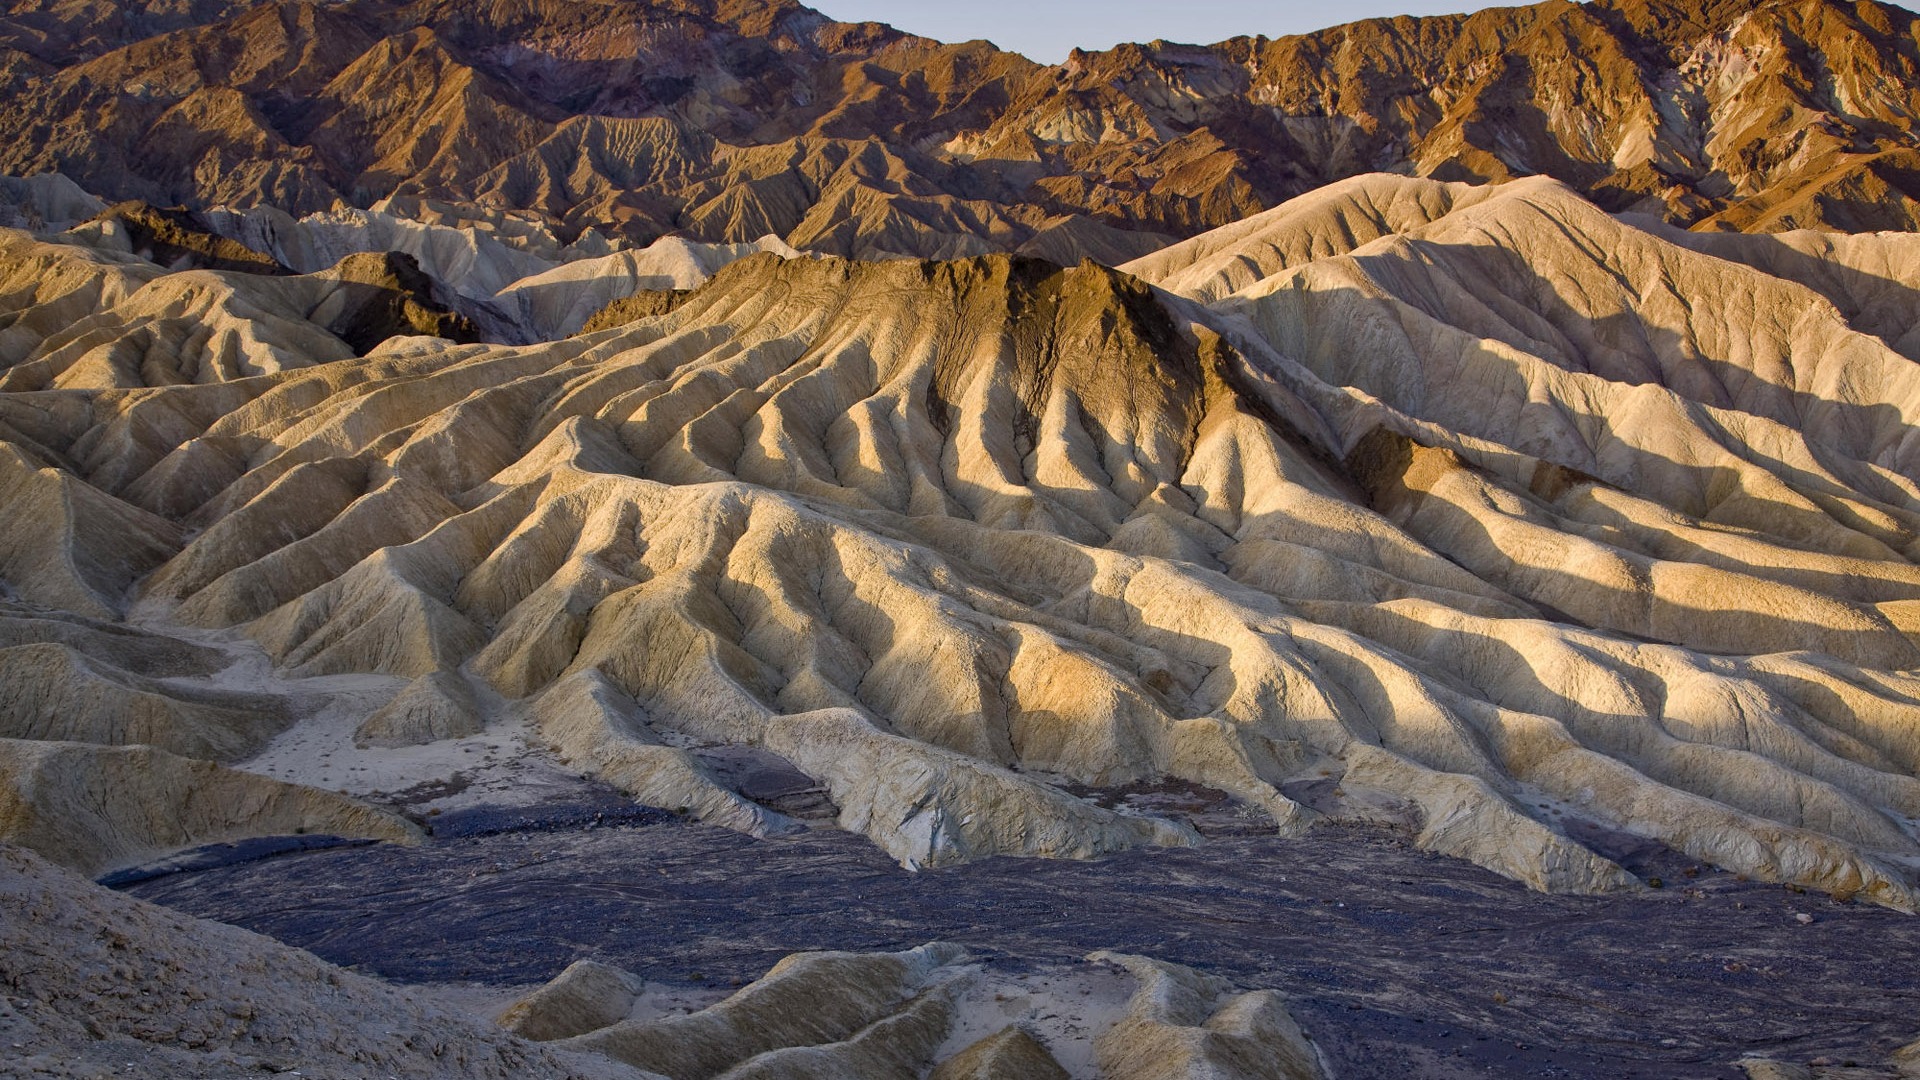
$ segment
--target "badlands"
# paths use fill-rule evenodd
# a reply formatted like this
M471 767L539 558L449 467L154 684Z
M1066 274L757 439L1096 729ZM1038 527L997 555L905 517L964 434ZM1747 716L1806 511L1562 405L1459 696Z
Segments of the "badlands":
M982 43L950 47L776 3L14 2L1 23L0 367L0 1075L774 1077L1736 1076L1845 1078L1919 1076L1920 744L1920 240L1912 213L1920 17L1883 4L1596 1L1362 24L1278 42L1129 46L1046 69Z

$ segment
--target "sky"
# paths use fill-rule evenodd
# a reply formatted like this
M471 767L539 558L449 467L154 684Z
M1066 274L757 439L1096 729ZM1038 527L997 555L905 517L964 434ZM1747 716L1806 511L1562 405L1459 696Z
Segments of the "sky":
M1304 0L810 0L808 5L840 21L881 21L908 32L949 42L983 38L1044 63L1062 62L1071 48L1102 49L1124 42L1143 42L1159 39L1187 43L1210 43L1241 35L1263 34L1272 38L1365 18L1403 14L1438 14L1475 10L1492 2L1516 3L1525 0L1346 0L1337 4Z

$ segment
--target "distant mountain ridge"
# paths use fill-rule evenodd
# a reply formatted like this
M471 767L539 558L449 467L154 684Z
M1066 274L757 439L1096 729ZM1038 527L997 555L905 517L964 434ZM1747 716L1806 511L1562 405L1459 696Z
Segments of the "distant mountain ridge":
M876 24L843 24L787 0L143 0L7 0L0 16L0 173L63 172L103 198L192 207L273 205L297 214L399 195L534 212L568 233L593 227L638 243L672 232L705 242L748 242L772 233L797 247L850 256L956 257L998 250L1115 263L1245 217L1325 184L1379 170L1474 182L1549 174L1612 211L1637 210L1703 230L1913 230L1920 221L1920 16L1887 4L1830 0L1594 0L1486 10L1473 15L1369 20L1293 38L1239 38L1211 46L1127 45L1045 67L982 42L946 45Z

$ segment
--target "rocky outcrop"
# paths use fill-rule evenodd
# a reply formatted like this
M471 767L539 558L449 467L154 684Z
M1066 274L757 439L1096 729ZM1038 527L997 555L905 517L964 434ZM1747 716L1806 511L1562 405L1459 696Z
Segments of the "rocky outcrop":
M274 275L290 272L271 257L236 241L202 230L193 215L181 210L169 210L134 201L114 205L84 224L89 225L113 224L136 255L172 270L198 269Z
M644 291L609 303L591 315L582 326L579 332L585 334L616 328L635 321L669 313L689 295L681 291Z
M368 254L350 256L318 277L339 283L309 314L308 318L348 344L360 356L394 336L409 335L437 337L459 342L479 341L479 330L468 320L434 297L436 282L421 271L415 259L403 253Z

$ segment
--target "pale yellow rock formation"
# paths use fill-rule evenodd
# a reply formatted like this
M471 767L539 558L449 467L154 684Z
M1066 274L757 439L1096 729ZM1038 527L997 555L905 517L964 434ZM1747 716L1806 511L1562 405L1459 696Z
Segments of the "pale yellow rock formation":
M645 247L612 249L591 228L575 243L562 245L539 220L510 215L477 221L432 203L387 199L373 209L341 208L296 219L270 206L241 211L214 209L198 215L209 228L304 274L319 274L360 253L401 252L418 261L419 267L448 290L490 312L521 334L511 340L545 340L569 336L605 305L642 292L697 288L728 262L763 251L798 258L802 254L773 234L742 243L705 243L668 235ZM478 213L475 208L463 207L460 214Z
M1277 992L1265 990L1239 994L1224 980L1177 965L1126 954L1101 952L1090 955L1088 960L1116 964L1131 973L1139 984L1125 1017L1094 1040L1102 1075L1110 1080L1186 1080L1193 1077L1245 1080L1325 1080L1327 1074L1316 1049L1295 1023Z
M1274 208L1168 246L1121 265L1121 269L1177 294L1210 303L1289 269L1350 252L1380 238L1410 231L1490 197L1498 188L1388 175L1366 175L1326 185Z
M384 200L369 209L345 206L296 218L272 206L259 206L243 211L215 207L198 215L212 231L267 255L297 273L318 273L355 254L396 251L411 255L427 273L470 299L488 299L517 279L544 272L565 258L605 254L601 251L567 249L546 229L533 224L515 231L516 222L502 219L478 220L465 216L453 221L440 221L432 206L406 205L408 200Z
M272 278L207 271L164 273L143 260L34 239L25 233L0 233L0 250L13 278L39 280L38 288L22 296L9 285L6 311L15 317L0 350L9 365L0 387L8 391L76 388L135 387L230 380L353 356L353 349L307 317L343 287L323 275L305 278Z
M724 1080L906 1080L922 1076L953 1021L950 987L940 986L925 991L894 1014L874 1022L842 1042L811 1046L786 1047L761 1054L723 1073Z
M992 853L1091 858L1145 843L1180 847L1199 842L1190 829L1168 821L1113 813L1068 796L1054 788L957 752L882 732L854 709L832 709L773 718L764 744L826 784L840 810L841 825L865 834L909 868L950 864Z
M592 1051L679 1080L912 1080L1063 1080L1070 1075L1123 1080L1189 1080L1243 1077L1265 1080L1325 1080L1320 1055L1273 991L1240 992L1230 982L1182 966L1130 955L1101 952L1086 957L1095 966L1048 967L1046 977L1030 984L992 973L955 946L936 943L897 953L798 953L785 958L762 978L723 1000L684 1014L668 1008L637 975L582 961L511 1005L499 1021L511 1030L572 1050ZM1028 1020L1007 1025L1009 993L1028 1009ZM1068 1056L1059 1059L1043 1039L1052 1039ZM559 1034L590 1025L593 1030L570 1037ZM1071 1074L1061 1060L1077 1062Z
M124 595L134 579L176 554L183 539L177 526L104 494L33 451L39 448L26 439L0 448L0 500L8 509L7 529L0 531L0 571L20 598L37 606L108 620L124 613Z
M647 727L638 705L597 671L586 671L557 683L538 698L533 706L534 731L568 763L585 768L643 803L684 813L703 821L760 836L795 831L799 825L780 814L746 800L721 785L687 749L664 745Z
M934 943L900 953L799 953L784 959L759 980L724 1001L691 1015L624 1021L554 1045L596 1053L679 1080L708 1080L713 1077L838 1076L863 1079L899 1074L887 1068L898 1057L930 1056L946 1033L945 1000L936 982L943 969L965 959L964 949Z
M701 285L723 266L747 255L768 252L795 259L802 254L772 235L751 243L705 244L667 236L642 249L629 249L594 258L576 260L509 282L489 299L542 339L566 337L578 331L590 317L610 303L647 291L688 290Z
M167 272L131 254L124 236L107 223L49 239L14 230L0 230L0 312L8 323L0 335L0 391L125 388L233 381L272 372L290 371L367 353L389 336L412 334L475 339L479 332L434 296L438 287L406 254L358 253L316 273L291 278L212 269Z
M1920 1040L1900 1048L1892 1055L1891 1061L1901 1077L1905 1080L1920 1076Z

